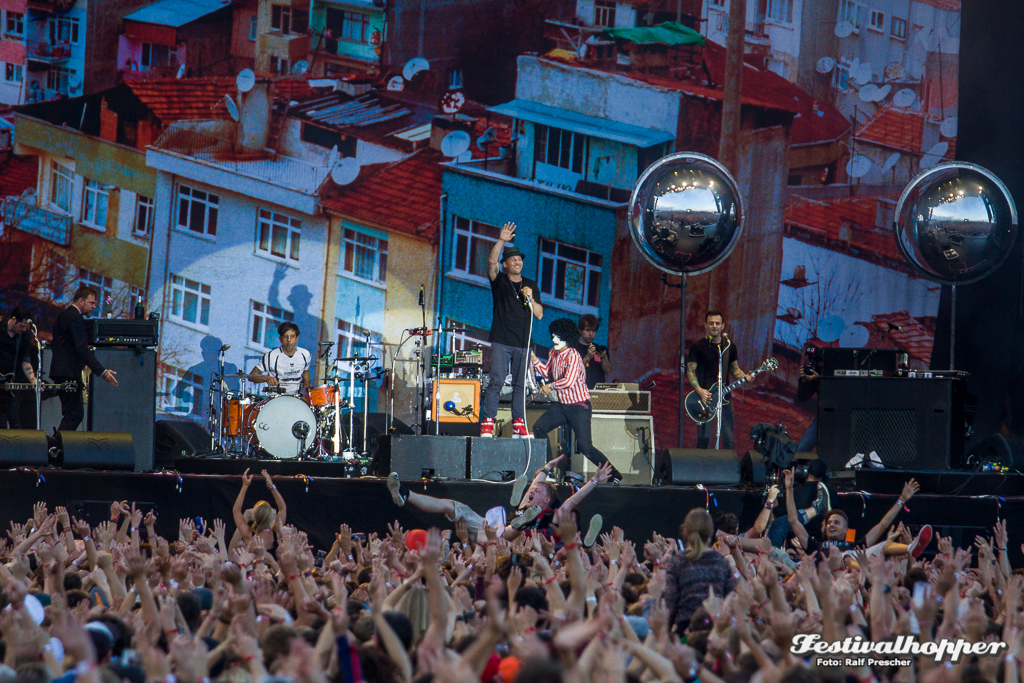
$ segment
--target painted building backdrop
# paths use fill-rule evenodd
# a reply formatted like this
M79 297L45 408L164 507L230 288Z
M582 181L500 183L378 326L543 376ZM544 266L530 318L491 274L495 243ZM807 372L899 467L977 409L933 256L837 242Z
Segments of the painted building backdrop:
M718 153L730 0L511 2L388 3L348 2L188 1L176 15L174 1L119 3L116 15L102 2L0 2L0 100L13 107L1 115L0 304L34 306L44 331L77 284L88 283L102 290L101 315L124 315L139 300L162 317L159 411L202 421L218 351L227 343L227 370L248 369L276 342L276 326L287 319L301 325L300 345L317 355L319 341L333 341L340 357L368 353L395 372L395 413L416 424L422 348L406 331L439 323L462 328L443 340L446 348L484 347L491 320L485 258L503 222L514 221L528 276L537 280L547 311L532 340L547 348L547 321L591 313L602 319L598 343L610 345L615 381L655 383L656 438L661 448L676 444L679 296L633 248L626 226L627 197L644 168L669 152ZM890 228L897 196L913 174L956 155L960 0L748 0L737 178L748 210L742 241L720 268L688 280L687 341L701 337L704 312L721 308L748 371L771 355L781 360L780 371L737 394L739 448L751 422L783 422L798 436L812 418L811 408L793 401L804 346L873 346L891 322L902 327L881 342L906 352L918 368L931 364L940 291L913 274L898 253ZM388 382L375 382L356 397L378 411L389 403ZM256 83L240 91L233 74L254 67ZM92 62L110 63L117 80L93 72Z

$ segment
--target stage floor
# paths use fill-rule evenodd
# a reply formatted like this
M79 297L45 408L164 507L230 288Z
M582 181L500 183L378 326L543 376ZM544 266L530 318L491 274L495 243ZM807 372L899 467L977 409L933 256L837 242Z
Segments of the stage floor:
M373 477L345 479L342 463L199 458L178 460L177 469L158 473L139 473L19 469L0 471L0 488L4 521L28 519L37 500L67 507L72 515L83 516L93 524L109 519L109 502L126 499L157 511L159 533L176 538L178 521L185 517L222 518L231 529L231 509L240 486L242 471L269 470L288 505L288 521L307 532L316 548L329 548L340 524L346 523L355 531L386 533L387 523L397 520L406 528L451 527L445 520L392 504L384 479ZM976 534L987 534L1000 517L1019 518L1024 511L1024 476L1013 474L976 474L953 472L876 471L859 473L852 483L835 482L832 504L848 513L852 526L861 536L894 504L905 481L914 476L923 486L898 519L915 529L928 522L941 535L952 535L955 546L968 547ZM605 531L619 525L630 540L642 541L654 531L674 538L686 513L694 507L707 507L714 517L718 512L732 512L740 516L742 530L750 527L762 506L762 491L718 486L702 490L694 486L664 487L600 485L579 508L585 525L593 514L603 515ZM462 501L481 514L493 506L508 506L513 484L457 481L405 482L414 491ZM1024 527L1009 525L1011 560L1017 562L1024 533ZM270 497L259 477L251 485L245 506ZM567 486L559 490L563 500L572 494Z

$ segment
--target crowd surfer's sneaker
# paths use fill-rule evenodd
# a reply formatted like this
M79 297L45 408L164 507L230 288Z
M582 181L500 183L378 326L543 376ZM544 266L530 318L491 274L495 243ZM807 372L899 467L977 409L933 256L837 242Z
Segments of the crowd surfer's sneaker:
M392 471L387 478L387 485L393 501L397 506L404 506L409 494L409 490L401 482L398 474Z
M919 557L930 543L932 539L933 533L932 527L926 524L921 529L917 537L911 543L908 547L908 553L915 559Z
M516 418L513 420L512 431L512 438L533 438L533 435L528 430L524 418Z
M480 425L480 437L491 438L494 436L495 423L493 418L486 418L481 420Z
M522 510L519 515L509 524L514 530L520 530L532 523L540 516L542 509L538 506L531 506Z
M521 501L528 482L525 473L515 479L512 491L510 502L511 506L518 506Z
M596 541L599 535L603 525L603 518L601 514L596 514L591 518L586 535L584 536L583 545L588 548L592 547Z

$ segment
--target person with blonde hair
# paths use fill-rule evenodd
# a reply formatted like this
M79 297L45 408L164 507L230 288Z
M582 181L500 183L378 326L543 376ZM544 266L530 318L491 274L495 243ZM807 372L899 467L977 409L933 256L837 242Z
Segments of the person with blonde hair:
M669 564L666 574L665 602L670 621L674 626L677 634L681 635L689 625L692 616L709 594L709 588L719 597L724 597L734 590L734 580L731 567L726 559L713 549L714 526L710 515L704 508L694 508L687 515L680 529L680 539L684 545L684 551L675 554Z
M267 470L261 470L264 480L274 499L276 509L267 501L260 499L252 509L243 511L245 496L253 478L247 468L242 476L242 486L233 506L232 513L237 529L230 545L232 548L240 541L247 546L254 535L258 535L263 541L265 549L271 549L274 544L274 531L284 526L287 513L287 506Z

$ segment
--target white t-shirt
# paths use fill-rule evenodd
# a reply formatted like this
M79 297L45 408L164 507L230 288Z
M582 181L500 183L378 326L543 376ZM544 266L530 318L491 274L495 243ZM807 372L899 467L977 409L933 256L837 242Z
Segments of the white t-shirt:
M286 355L282 348L278 347L266 353L261 360L257 367L263 375L269 375L275 377L285 389L285 394L294 396L299 394L299 386L303 377L303 373L308 370L310 363L310 352L298 346L293 356Z

